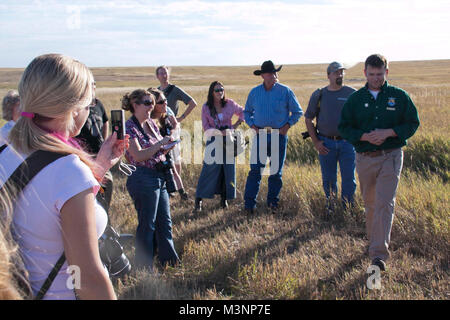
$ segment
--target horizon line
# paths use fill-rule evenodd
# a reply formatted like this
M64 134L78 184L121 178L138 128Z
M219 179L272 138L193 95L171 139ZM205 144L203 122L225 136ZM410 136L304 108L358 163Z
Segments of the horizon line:
M254 67L261 66L257 64L253 65L192 65L165 65L168 67ZM90 68L149 68L153 68L161 65L121 65L99 66L92 66L86 65ZM388 60L388 63L399 62L415 62L438 61L450 61L450 58L438 58L434 59L422 59L400 60ZM290 66L303 65L326 65L331 62L318 62L316 63L276 63L276 65ZM0 66L0 69L24 69L27 67L6 67ZM359 63L364 63L364 61L352 62L352 64L355 65Z

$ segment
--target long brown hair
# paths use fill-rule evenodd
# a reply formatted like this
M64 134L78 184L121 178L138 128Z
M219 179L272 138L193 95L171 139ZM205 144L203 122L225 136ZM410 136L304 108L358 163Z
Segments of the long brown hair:
M150 92L155 96L155 107L151 112L151 118L153 118L154 114L158 112L154 111L156 110L156 103L164 93L160 90L159 89L150 87L148 90ZM158 119L159 126L160 128L164 128L166 124L166 121L168 117L167 112L167 110L166 109L166 113L162 113Z
M222 83L218 81L214 81L210 84L209 88L207 100L206 104L209 108L210 113L213 118L214 118L217 112L214 106L214 88L216 85L220 85L223 87L224 87ZM224 90L224 95L222 99L221 100L222 107L224 107L227 101L225 93L225 91Z

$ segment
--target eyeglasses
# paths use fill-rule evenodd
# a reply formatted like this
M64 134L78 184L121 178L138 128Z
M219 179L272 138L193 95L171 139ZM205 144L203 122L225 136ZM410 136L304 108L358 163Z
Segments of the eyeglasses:
M162 99L164 100L157 101L156 104L163 104L167 103L167 99Z
M213 90L215 91L213 92L217 92L215 93L219 92L223 92L224 90L224 88L218 88Z
M143 101L136 101L135 103L140 105L141 104L145 105L146 106L150 106L154 104L153 101L149 100L145 100Z

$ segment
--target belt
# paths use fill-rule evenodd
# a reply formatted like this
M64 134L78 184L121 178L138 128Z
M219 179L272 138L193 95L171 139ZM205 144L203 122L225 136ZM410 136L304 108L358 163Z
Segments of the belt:
M377 157L379 156L388 154L392 152L393 151L397 150L399 148L394 148L390 149L379 150L363 152L358 152L359 154L370 157Z
M335 140L340 140L344 139L340 136L329 136L319 133L319 135L325 137L329 139L337 141Z
M271 133L272 130L279 130L279 128L265 127L256 127L261 130L265 130L268 132L266 133Z

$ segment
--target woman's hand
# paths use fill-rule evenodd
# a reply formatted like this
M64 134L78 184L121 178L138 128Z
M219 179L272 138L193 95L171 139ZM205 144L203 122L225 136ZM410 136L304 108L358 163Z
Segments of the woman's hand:
M161 140L159 142L161 145L161 147L170 143L173 141L174 141L172 136L166 136ZM165 148L161 148L161 152L164 154L166 154L175 147L175 145L170 148L166 149Z
M108 170L117 163L123 154L124 154L125 150L129 148L129 134L125 135L124 140L117 140L117 133L115 132L104 141L96 158L96 162L99 166L102 172L98 172L98 176L103 177L107 170Z

